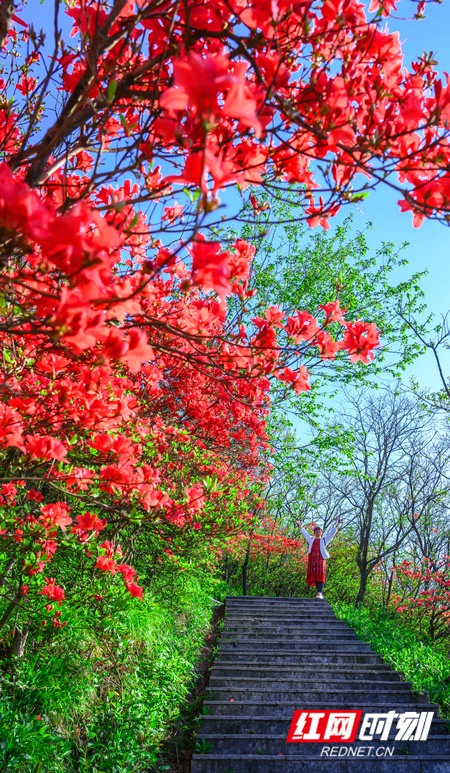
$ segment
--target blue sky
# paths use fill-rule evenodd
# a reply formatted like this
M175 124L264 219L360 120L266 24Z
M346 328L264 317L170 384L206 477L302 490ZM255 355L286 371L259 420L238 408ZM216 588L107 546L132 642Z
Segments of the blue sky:
M450 228L433 221L426 221L420 229L413 229L411 212L401 214L397 203L398 195L386 187L381 186L359 205L361 212L347 206L343 210L344 216L353 209L355 218L354 227L362 229L367 221L372 221L373 229L368 237L375 250L382 241L393 241L398 247L405 241L411 243L404 254L411 264L395 277L399 280L414 272L428 269L429 274L423 281L427 307L438 315L446 313L450 306L448 282L450 255ZM435 4L428 0L426 8L426 18L420 21L408 20L415 12L416 4L410 0L400 0L396 14L388 20L389 31L399 30L404 54L404 63L408 68L412 59L416 59L424 51L432 51L439 63L438 69L441 73L450 71L450 49L448 43L450 24L450 8L444 4ZM440 380L431 354L422 356L405 374L405 380L414 375L423 387L432 390L440 388ZM30 0L22 16L28 20L32 19L37 29L42 27L52 34L54 0ZM450 376L450 351L443 356L446 371Z

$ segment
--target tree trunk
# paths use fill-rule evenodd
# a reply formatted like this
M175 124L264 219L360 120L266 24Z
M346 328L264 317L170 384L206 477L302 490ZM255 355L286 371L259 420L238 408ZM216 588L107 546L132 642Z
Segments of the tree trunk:
M264 576L261 589L263 594L265 591L267 578L270 561L270 554L267 555L267 559L266 566Z
M10 603L6 609L0 620L0 630L2 630L9 620L11 616L18 606L18 602L20 598L20 589L16 594L14 599Z
M363 602L367 588L367 585L369 574L367 570L367 566L363 567L360 566L360 573L361 577L359 590L355 602L355 608L360 608Z
M16 628L11 646L10 652L11 656L23 657L26 643L29 632L29 629L22 629Z
M0 5L0 49L2 49L8 34L11 25L12 15L14 14L15 8L14 2L11 0L1 0Z
M391 572L388 583L388 588L387 595L385 600L384 607L386 609L389 603L391 594L394 575L393 571L391 571Z
M250 550L250 544L247 549L243 566L242 575L243 592L243 596L247 596L247 572L249 560Z
M16 561L16 556L12 556L8 561L6 565L2 575L0 578L0 590L6 582L9 574Z
M370 573L368 560L369 546L369 539L371 531L373 508L373 499L370 499L365 509L363 521L361 526L360 539L357 558L357 562L360 573L360 587L355 602L355 607L359 608L363 602L367 587L368 578Z

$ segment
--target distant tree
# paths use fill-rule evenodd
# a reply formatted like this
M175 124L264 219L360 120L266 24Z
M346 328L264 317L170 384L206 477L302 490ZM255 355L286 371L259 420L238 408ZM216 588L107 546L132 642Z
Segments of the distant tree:
M248 325L267 307L282 310L284 317L280 316L280 328L277 338L284 364L295 370L304 362L312 375L311 390L301 396L280 381L273 381L271 392L271 405L312 420L322 402L324 386L328 395L335 394L345 385L375 383L375 377L382 372L398 375L425 349L412 331L404 315L417 316L424 310L424 294L419 284L426 272L415 273L401 282L394 282L395 270L408 264L404 244L397 250L392 242L383 242L378 249L370 249L368 241L369 222L364 230L353 233L351 215L336 229L314 233L295 219L295 209L298 192L294 189L281 201L266 193L261 198L267 206L248 224L241 229L219 229L216 234L231 244L241 237L256 248L247 285L256 293L242 302L237 295L229 300L230 314ZM294 317L299 307L314 316L316 309L338 299L347 319L372 319L380 332L382 346L374 351L374 359L367 365L351 363L336 346L333 351L319 346L312 348L288 335L289 325L283 330L281 324ZM327 325L328 338L335 337L339 330L338 320Z
M336 442L334 456L342 458L340 467L334 462L324 469L328 479L324 488L334 488L334 496L348 512L347 525L355 536L358 548L356 558L360 575L360 583L355 604L360 605L364 600L370 575L391 556L399 556L402 551L410 548L423 524L425 530L428 526L430 514L439 509L450 487L447 476L448 456L446 445L439 441L431 417L423 411L417 401L408 397L393 387L377 393L359 392L347 396L345 411L334 416L337 427L334 431ZM343 429L347 438L351 437L345 457L339 447L339 437Z
M416 379L412 379L412 388L416 395L420 397L423 404L433 410L438 410L450 413L450 375L446 372L445 355L450 349L450 311L445 314L437 321L436 315L430 313L425 317L402 305L400 309L400 315L404 323L409 329L411 335L422 348L422 351L431 353L434 366L437 372L441 387L435 391L424 389Z

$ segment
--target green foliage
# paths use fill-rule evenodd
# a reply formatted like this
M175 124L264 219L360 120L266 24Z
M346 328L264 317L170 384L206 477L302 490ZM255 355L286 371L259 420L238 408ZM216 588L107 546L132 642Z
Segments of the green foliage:
M41 763L41 773L134 773L155 764L157 751L172 721L177 717L191 686L203 638L208 629L215 600L223 598L227 590L224 583L207 574L179 572L177 576L160 578L139 606L132 602L100 621L92 617L89 607L72 610L70 624L56 633L52 641L37 638L29 644L28 656L21 659L4 659L1 663L0 738L0 769L6 773L33 773Z
M257 545L252 549L247 571L247 581L248 595L287 596L309 597L317 591L306 584L307 559L306 554L306 543L300 536L298 548L287 549L283 552L268 551L263 553ZM360 576L356 561L357 546L354 537L350 534L338 533L332 543L326 569L326 596L331 602L343 601L349 604L354 602L359 588ZM223 563L222 568L233 592L238 595L242 593L243 555L239 558L228 556ZM373 604L380 603L381 595L375 583L369 582L367 597Z
M406 680L411 682L415 690L428 690L432 702L438 703L444 716L450 716L450 684L446 684L444 680L450 676L450 662L447 653L439 647L418 638L417 634L409 630L390 614L382 611L380 607L370 612L366 609L356 609L351 605L336 601L333 605L334 610L338 617L354 627L359 637L370 643L372 649L382 656L387 663L397 670L402 672Z
M251 596L281 596L288 597L309 595L309 587L305 583L306 576L305 563L298 563L291 554L283 553L268 555L260 555L256 553L249 562L247 576L247 593ZM242 595L242 561L228 559L228 581L234 594Z
M254 300L245 303L249 319L261 313L269 306L278 306L289 315L297 309L306 310L314 316L319 312L319 306L339 298L349 320L361 319L375 323L381 332L382 347L377 351L374 362L369 366L360 363L352 364L346 354L338 353L334 362L323 362L310 346L302 361L313 375L310 392L297 395L275 382L274 389L285 411L290 403L294 411L314 421L317 408L323 401L324 383L335 392L337 385L372 383L375 387L374 375L386 370L397 375L425 349L413 334L406 320L408 316L420 314L424 308L424 294L419 284L426 272L416 273L399 283L393 282L393 273L409 264L404 255L405 244L399 249L390 242L382 242L376 251L370 250L366 233L373 225L367 222L365 231L352 232L352 217L347 217L343 224L327 231L310 229L294 215L299 192L294 187L282 202L265 192L260 195L271 206L256 217L252 216L239 233L235 230L219 233L222 239L244 238L257 247L250 285L258 291ZM330 326L331 334L341 329L337 322ZM236 297L230 302L239 305Z

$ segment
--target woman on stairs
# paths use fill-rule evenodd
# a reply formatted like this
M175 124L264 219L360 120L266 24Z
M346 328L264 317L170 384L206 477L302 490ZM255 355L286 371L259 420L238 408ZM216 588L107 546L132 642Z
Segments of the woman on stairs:
M312 586L316 586L318 592L316 598L323 599L323 590L325 581L326 569L326 559L330 557L326 547L331 541L335 535L341 524L341 518L339 517L336 526L330 529L324 537L321 527L315 526L314 531L314 537L307 532L299 521L296 522L308 543L308 556L307 575L306 582Z

